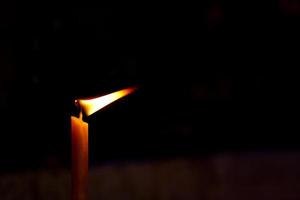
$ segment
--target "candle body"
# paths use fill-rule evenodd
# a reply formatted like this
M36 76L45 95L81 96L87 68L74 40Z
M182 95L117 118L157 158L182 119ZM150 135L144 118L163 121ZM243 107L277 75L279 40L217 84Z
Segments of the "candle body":
M72 200L87 200L88 178L88 123L87 123L76 117L72 116L71 117L71 121L72 153Z

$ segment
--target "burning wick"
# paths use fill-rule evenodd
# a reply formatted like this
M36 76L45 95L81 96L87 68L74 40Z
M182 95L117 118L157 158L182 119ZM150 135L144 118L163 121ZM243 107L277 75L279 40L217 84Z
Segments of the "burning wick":
M82 115L82 110L77 99L75 101L76 108L77 106L79 109L79 117L78 118L82 120L83 114Z
M72 200L87 200L88 184L88 123L83 121L82 116L83 115L82 110L86 116L89 116L108 105L117 100L128 95L136 90L136 88L127 88L113 93L96 98L90 99L81 99L75 100L75 105L79 107L80 109L79 117L71 116L71 120L72 154Z

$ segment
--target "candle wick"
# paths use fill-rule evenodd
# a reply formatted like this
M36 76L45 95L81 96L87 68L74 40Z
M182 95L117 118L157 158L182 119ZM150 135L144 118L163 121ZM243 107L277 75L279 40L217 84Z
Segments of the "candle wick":
M78 100L76 98L75 103L76 107L78 107L80 111L79 112L79 118L81 121L83 117L82 110L82 109L80 105Z

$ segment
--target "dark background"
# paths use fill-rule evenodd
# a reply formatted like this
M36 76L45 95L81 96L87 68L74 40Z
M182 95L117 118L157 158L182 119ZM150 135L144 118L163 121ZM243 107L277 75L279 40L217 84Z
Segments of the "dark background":
M0 9L1 48L0 53L0 137L0 165L2 170L37 168L54 158L65 166L69 166L70 144L69 118L74 109L73 101L77 98L104 94L133 85L139 86L139 91L118 101L87 119L90 124L90 152L92 165L108 160L147 159L180 156L190 156L233 151L272 151L299 150L293 125L297 119L291 115L296 114L297 74L290 69L299 66L299 5L298 1L279 0L277 1L202 1L197 4L181 4L162 2L116 5L85 3L64 4L55 1L40 3L31 1L18 4L13 1L1 2Z

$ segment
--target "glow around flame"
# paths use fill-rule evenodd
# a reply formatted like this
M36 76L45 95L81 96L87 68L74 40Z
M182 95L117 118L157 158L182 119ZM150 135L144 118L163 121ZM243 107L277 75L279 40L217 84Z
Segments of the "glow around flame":
M78 99L77 101L82 108L85 114L88 116L103 108L113 102L135 91L137 89L133 87L131 88L129 88L117 91L107 95L102 96L97 98L89 99Z

